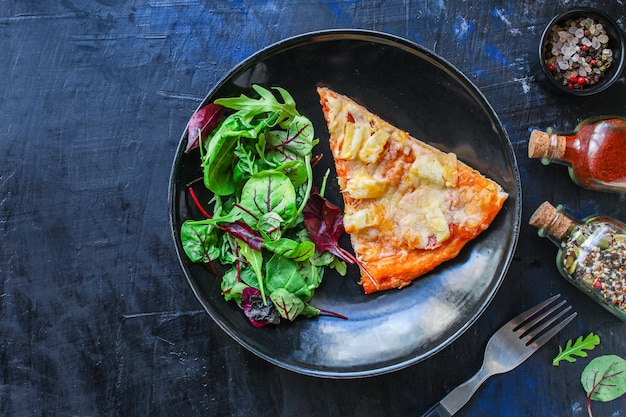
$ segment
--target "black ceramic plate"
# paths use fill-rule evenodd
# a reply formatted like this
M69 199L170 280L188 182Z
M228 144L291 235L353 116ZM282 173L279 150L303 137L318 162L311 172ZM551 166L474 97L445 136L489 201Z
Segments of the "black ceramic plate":
M311 119L320 142L313 153L324 153L322 161L315 169L317 186L327 168L334 169L328 143L328 135L315 86L325 85L356 100L385 119L413 135L446 151L453 151L462 160L501 184L510 195L503 209L489 229L463 249L459 256L403 289L365 296L359 284L358 267L350 267L346 278L328 270L312 302L315 306L347 315L348 321L326 315L258 329L251 326L235 304L225 302L220 293L220 277L212 274L208 268L189 262L182 249L179 234L181 223L188 218L202 219L186 193L186 184L201 176L198 153L185 154L186 133L182 138L174 160L170 188L170 213L172 230L179 259L188 281L201 304L222 329L247 349L272 363L299 373L335 378L350 378L374 375L396 370L430 357L463 333L478 317L490 302L504 277L513 255L520 225L521 197L519 174L510 142L494 111L470 81L443 59L413 43L390 35L369 31L342 30L312 33L285 40L262 50L233 69L208 95L202 105L221 97L252 95L251 84L283 87L293 95L300 111ZM326 195L335 205L343 206L335 176L331 176Z

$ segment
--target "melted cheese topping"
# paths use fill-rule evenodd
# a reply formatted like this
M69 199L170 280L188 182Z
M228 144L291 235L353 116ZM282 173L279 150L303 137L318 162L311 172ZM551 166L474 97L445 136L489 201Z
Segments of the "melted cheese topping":
M332 120L345 121L335 125L335 137L338 145L333 148L335 158L348 161L349 173L343 191L349 199L359 200L359 210L348 210L344 215L345 230L351 235L365 231L369 228L381 226L383 217L379 214L389 207L391 224L384 225L393 232L396 240L405 242L409 249L435 248L450 237L450 222L462 220L463 216L450 210L455 197L447 194L453 193L457 183L457 157L452 153L433 152L432 148L422 145L360 107L349 102L344 105L337 99L328 99L328 106Z

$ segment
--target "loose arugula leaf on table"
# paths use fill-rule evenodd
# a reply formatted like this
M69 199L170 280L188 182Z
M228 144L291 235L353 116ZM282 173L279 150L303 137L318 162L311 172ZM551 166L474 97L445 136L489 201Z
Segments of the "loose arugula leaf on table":
M626 393L626 360L616 355L605 355L593 359L585 368L581 376L581 382L587 394L587 408L590 417L592 417L591 404L591 400L605 402L614 400Z
M575 356L582 357L586 357L588 356L585 350L593 350L600 342L599 336L591 333L585 337L579 336L574 343L571 339L566 342L565 348L559 347L559 353L554 359L552 363L555 366L559 366L559 361L565 360L571 363L576 361Z

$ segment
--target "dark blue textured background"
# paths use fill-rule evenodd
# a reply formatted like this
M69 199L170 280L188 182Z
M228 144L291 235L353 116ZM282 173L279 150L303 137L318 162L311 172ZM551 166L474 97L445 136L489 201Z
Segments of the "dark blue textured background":
M555 368L550 365L559 343L593 331L603 342L590 356L613 353L626 357L625 324L598 307L559 277L554 266L555 247L526 224L531 212L544 200L565 204L575 217L601 213L626 220L626 196L586 191L571 184L563 167L543 165L526 157L526 145L531 128L570 130L584 117L603 113L626 114L626 83L623 77L608 91L594 98L573 100L552 94L536 75L536 40L554 13L573 6L575 2L509 1L322 1L76 0L46 1L1 0L0 5L0 315L0 414L8 416L193 416L417 416L478 370L487 340L499 326L524 309L554 293L563 293L579 313L577 320L515 371L489 379L459 416L586 416L586 399L578 377L590 358ZM490 307L467 333L432 359L398 372L368 379L340 381L300 376L269 364L241 348L210 320L187 286L174 254L167 218L167 189L172 158L187 120L207 92L237 63L264 47L290 36L327 28L362 28L387 32L417 42L451 62L477 85L498 113L516 151L523 182L523 222L517 253L508 275ZM576 1L608 12L626 29L625 1ZM594 416L625 416L626 397L607 403L593 402Z

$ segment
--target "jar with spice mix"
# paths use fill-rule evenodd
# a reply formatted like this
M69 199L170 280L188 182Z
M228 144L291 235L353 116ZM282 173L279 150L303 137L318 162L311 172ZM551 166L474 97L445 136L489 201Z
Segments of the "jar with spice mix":
M605 191L626 193L626 117L620 116L600 116L583 120L575 129L573 133L557 133L553 128L548 128L546 132L534 129L531 133L528 148L528 157L533 158L540 158L543 164L557 163L568 166L570 176L575 183L586 188Z
M626 321L626 224L607 216L594 215L578 221L565 212L562 205L555 207L547 201L540 205L530 218L530 224L538 228L539 236L548 238L559 247L556 259L557 267L562 276L620 319Z

